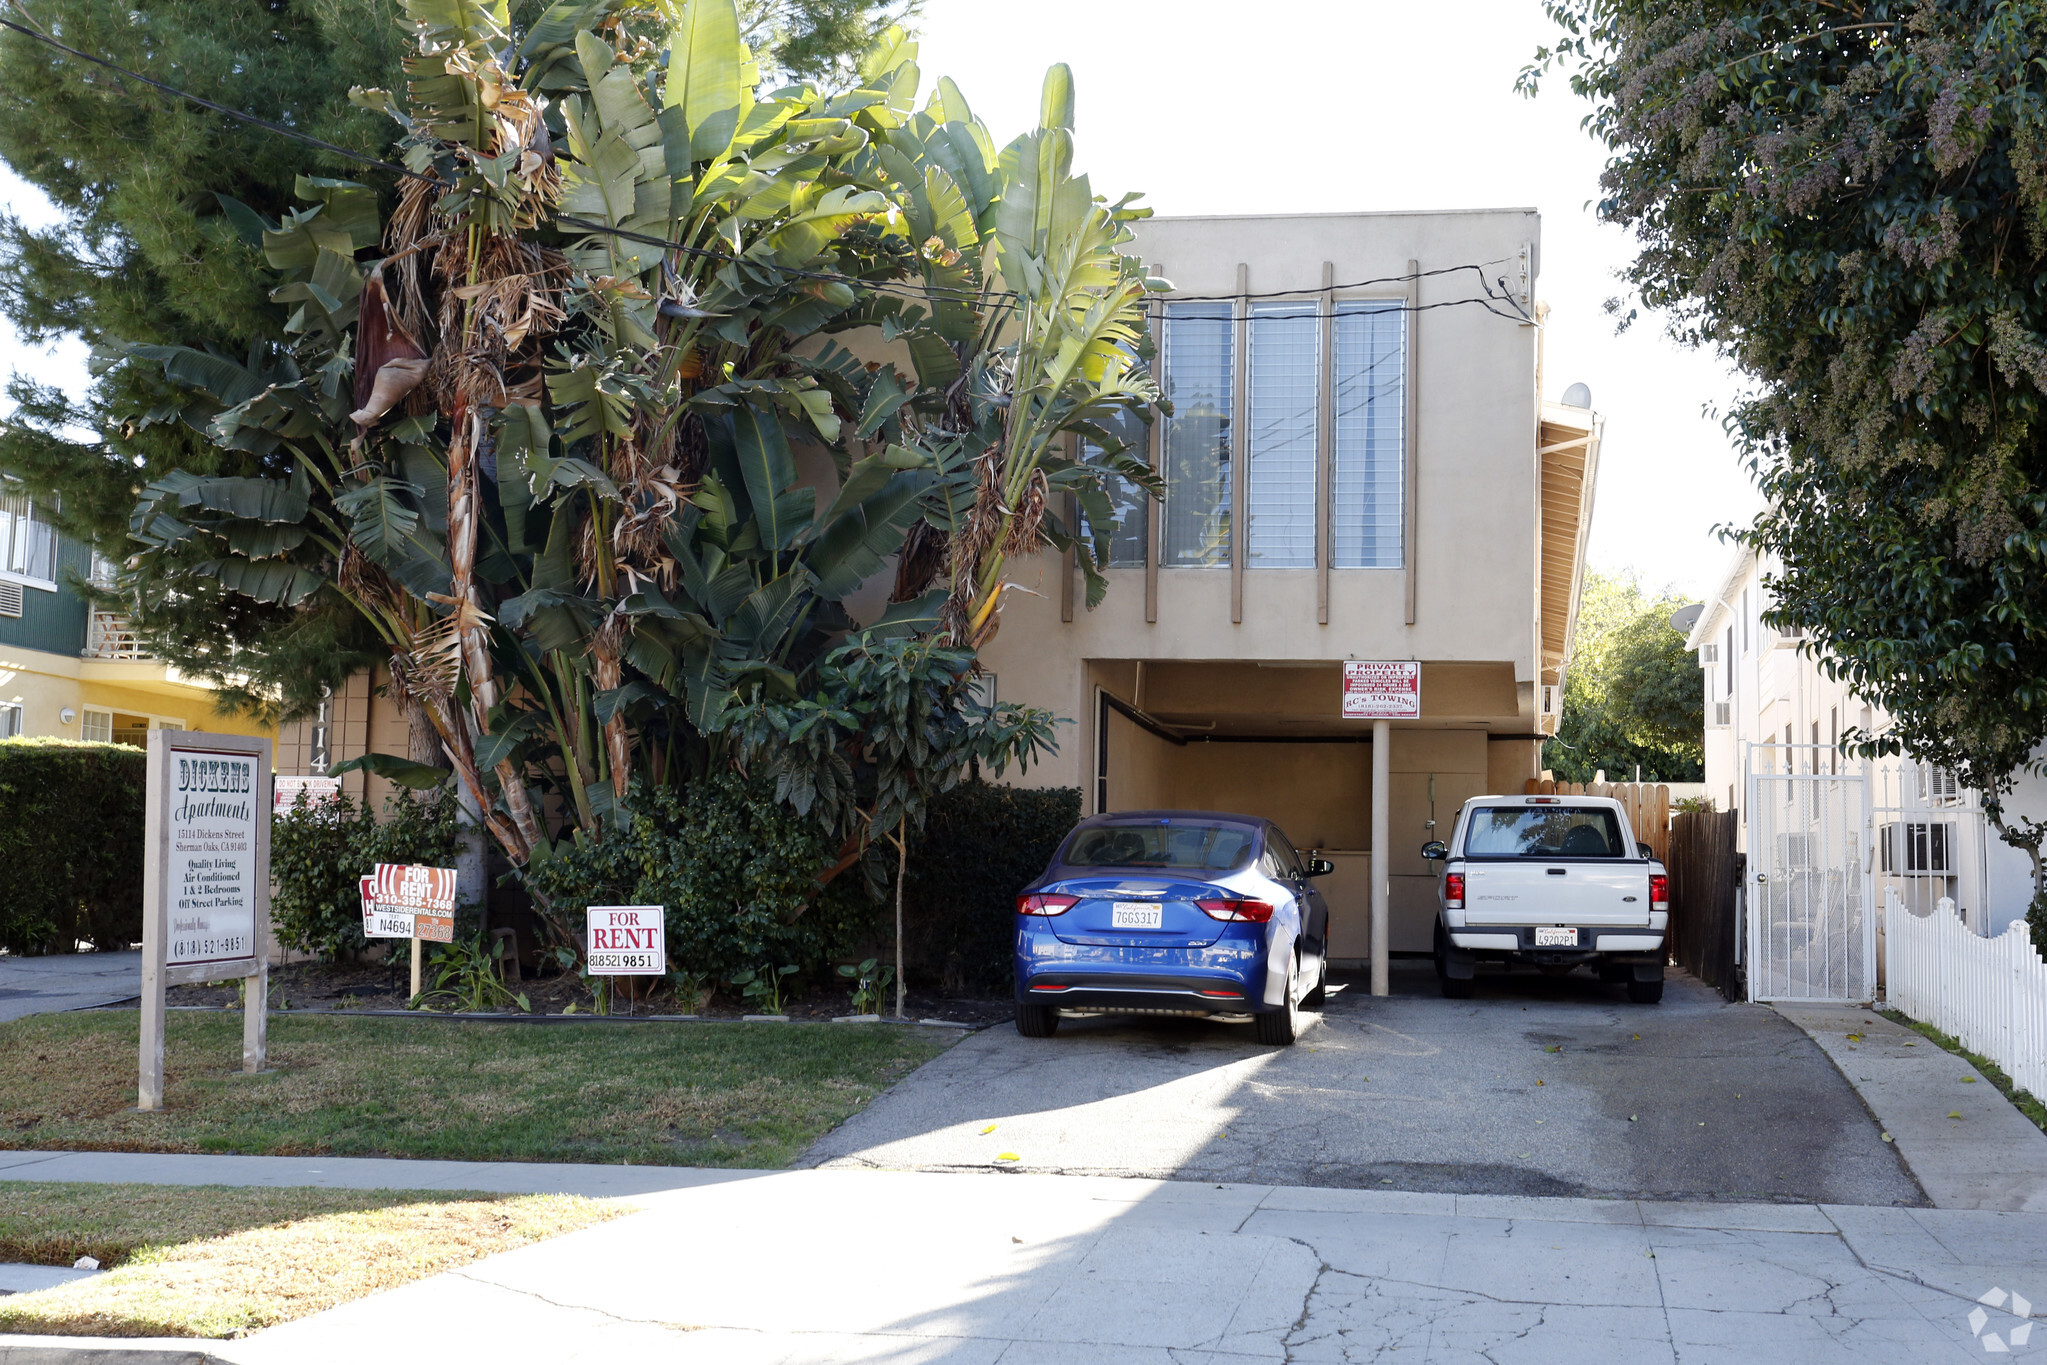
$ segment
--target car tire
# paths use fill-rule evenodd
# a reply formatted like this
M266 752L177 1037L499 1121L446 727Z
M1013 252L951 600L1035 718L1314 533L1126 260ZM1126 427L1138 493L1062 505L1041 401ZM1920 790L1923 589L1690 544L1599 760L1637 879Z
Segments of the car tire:
M1295 1042L1298 1032L1297 1002L1298 957L1291 960L1283 994L1283 1005L1279 1009L1254 1015L1254 1025L1257 1039L1260 1043L1273 1046L1289 1046Z
M1630 1001L1637 1004L1650 1005L1658 1004L1663 996L1665 982L1661 979L1650 981L1629 981L1626 986L1627 996Z
M1321 961L1316 982L1313 988L1303 996L1301 1003L1305 1006L1320 1009L1326 1002L1326 991L1328 967L1326 955Z
M1015 1007L1015 1028L1020 1035L1033 1038L1050 1038L1056 1033L1059 1023L1059 1016L1055 1007L1051 1005L1019 1001Z
M1458 978L1445 975L1440 980L1441 993L1444 998L1460 1000L1470 999L1473 995L1475 982L1472 978Z

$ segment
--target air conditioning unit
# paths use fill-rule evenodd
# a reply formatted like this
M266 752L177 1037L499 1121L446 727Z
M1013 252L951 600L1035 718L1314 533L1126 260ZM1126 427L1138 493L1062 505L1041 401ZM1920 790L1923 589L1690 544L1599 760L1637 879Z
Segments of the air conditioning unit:
M1723 728L1730 726L1732 705L1728 700L1710 703L1708 724L1712 727Z
M1880 832L1880 867L1885 874L1902 876L1947 876L1955 874L1956 826L1948 822L1892 822L1883 826Z
M19 583L10 581L0 581L0 617L20 618L23 614L24 608L23 586Z

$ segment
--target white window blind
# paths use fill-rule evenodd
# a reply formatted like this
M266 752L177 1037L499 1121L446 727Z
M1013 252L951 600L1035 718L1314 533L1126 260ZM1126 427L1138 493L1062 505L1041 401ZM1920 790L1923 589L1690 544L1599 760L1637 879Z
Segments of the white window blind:
M53 583L55 578L57 537L45 514L22 494L0 494L0 569L25 577Z
M1226 567L1230 561L1231 430L1234 371L1234 321L1230 304L1184 303L1166 305L1164 388L1174 410L1164 434L1166 494L1163 529L1163 565L1171 567Z
M1315 506L1320 365L1319 308L1313 303L1254 303L1250 320L1247 558L1251 568L1313 568L1315 563Z
M1332 565L1339 568L1397 568L1403 565L1405 366L1406 316L1398 302L1339 301L1335 321L1335 406Z

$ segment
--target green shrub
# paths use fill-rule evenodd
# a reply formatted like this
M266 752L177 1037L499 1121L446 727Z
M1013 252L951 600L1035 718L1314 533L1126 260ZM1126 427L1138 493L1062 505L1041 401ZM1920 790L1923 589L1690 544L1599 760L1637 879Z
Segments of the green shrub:
M1017 891L1041 874L1062 839L1081 817L1081 791L1076 788L1030 789L968 780L932 801L923 832L912 832L905 883L905 949L907 973L912 981L953 991L1008 991L1012 978L1014 908Z
M140 941L147 754L135 747L47 738L19 738L0 741L0 889L0 947L21 955L71 951L80 940L102 949L121 949Z
M722 984L751 969L791 965L814 970L847 951L872 929L878 910L850 874L817 891L814 877L835 859L815 821L798 815L774 799L773 780L726 771L695 780L687 788L636 789L623 827L606 830L603 841L572 844L528 865L524 874L528 888L552 906L552 915L574 933L582 933L582 909L595 903L665 906L670 971Z
M388 800L382 820L344 796L332 805L308 806L303 793L292 810L272 822L271 854L273 931L280 945L329 960L365 949L369 941L363 935L359 880L381 862L452 866L461 846L456 800L449 792L416 796L402 792Z

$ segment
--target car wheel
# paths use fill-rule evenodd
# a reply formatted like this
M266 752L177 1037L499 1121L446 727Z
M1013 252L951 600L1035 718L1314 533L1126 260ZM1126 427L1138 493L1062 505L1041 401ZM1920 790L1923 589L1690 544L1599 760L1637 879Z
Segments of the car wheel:
M1298 957L1291 959L1283 995L1283 1004L1280 1009L1254 1015L1257 1040L1265 1045L1286 1046L1295 1043L1298 1031Z
M1446 975L1440 981L1441 994L1444 998L1462 1000L1472 998L1476 981L1470 978L1457 978Z
M1302 997L1302 1005L1319 1009L1326 1003L1326 993L1328 966L1326 954L1320 964L1315 986Z
M1020 1035L1033 1038L1049 1038L1057 1032L1059 1016L1055 1007L1051 1005L1019 1001L1015 1007L1015 1026Z
M1628 998L1632 1003L1650 1005L1659 1003L1663 996L1665 982L1661 979L1651 981L1628 981L1626 988Z

